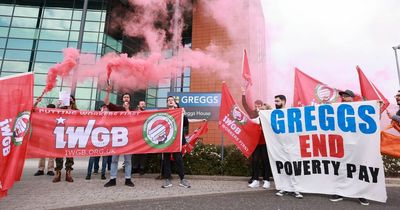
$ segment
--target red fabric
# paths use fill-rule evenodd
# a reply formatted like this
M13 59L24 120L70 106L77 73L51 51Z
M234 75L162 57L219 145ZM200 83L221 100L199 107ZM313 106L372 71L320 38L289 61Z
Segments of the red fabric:
M339 93L340 90L330 87L310 76L301 71L297 68L295 68L294 96L293 101L293 106L295 107L306 106L325 103L331 103L340 102ZM354 101L361 101L362 97L358 94L355 94Z
M104 156L122 154L135 154L181 152L182 124L183 109L143 111L139 112L135 111L109 112L56 109L39 108L34 111L32 115L32 137L29 142L27 156L31 158L46 157L74 157L97 156Z
M252 93L251 88L253 84L252 82L252 78L249 64L246 50L244 50L243 54L242 73L242 78L244 79L245 87L245 94L246 100L251 110L253 110L255 109L252 98Z
M30 114L33 104L33 74L31 73L9 77L5 77L0 79L0 128L0 139L2 142L0 145L0 197L7 196L7 190L11 188L15 181L19 181L21 177L25 160L26 151L29 135L30 123Z
M224 82L222 88L222 94L219 118L219 127L224 134L228 136L239 149L247 158L250 157L257 145L260 137L262 134L260 125L253 122L239 107L231 95L227 86Z
M365 75L359 66L356 67L358 73L360 86L361 92L362 97L366 100L378 100L383 101L383 105L381 107L381 113L388 107L390 103L389 102L385 97Z
M190 135L188 139L186 144L182 146L182 153L183 155L188 154L193 150L198 139L202 134L207 133L208 129L208 124L209 123L205 122L198 128L194 131L192 135Z

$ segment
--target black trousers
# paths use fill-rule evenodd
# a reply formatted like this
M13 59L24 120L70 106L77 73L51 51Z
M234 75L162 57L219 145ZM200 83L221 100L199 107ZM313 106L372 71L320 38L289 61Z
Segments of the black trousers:
M179 152L175 153L163 153L163 175L165 179L170 179L171 177L171 154L173 154L172 155L177 166L179 176L181 180L184 179L184 166L182 156L183 155Z
M257 145L257 146L253 153L252 154L252 163L251 161L252 169L252 180L258 180L259 178L260 171L259 164L260 160L262 162L263 176L263 180L268 180L269 182L269 177L273 177L272 176L271 168L267 151L266 145Z
M133 171L131 172L137 171L144 172L146 161L146 154L135 154L133 155L132 156L132 167Z

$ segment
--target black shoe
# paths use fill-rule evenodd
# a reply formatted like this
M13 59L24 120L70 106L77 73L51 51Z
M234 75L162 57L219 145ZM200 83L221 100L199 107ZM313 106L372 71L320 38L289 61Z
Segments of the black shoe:
M116 186L116 179L114 178L115 179L110 179L109 182L108 182L103 186L106 187Z
M39 170L33 175L36 176L44 175L44 171Z
M101 175L101 179L104 180L106 180L106 176L105 175Z
M98 174L98 170L96 170L92 173L95 175L97 175Z
M54 176L55 175L53 171L49 171L48 170L47 175L52 176Z
M92 179L91 178L91 175L87 175L85 179L88 180Z
M254 181L253 180L251 177L248 181L249 185L250 184Z
M365 205L365 206L369 205L369 203L367 199L363 198L360 198L358 199L361 205Z
M130 180L132 179L125 179L125 185L130 187L134 187L134 183Z

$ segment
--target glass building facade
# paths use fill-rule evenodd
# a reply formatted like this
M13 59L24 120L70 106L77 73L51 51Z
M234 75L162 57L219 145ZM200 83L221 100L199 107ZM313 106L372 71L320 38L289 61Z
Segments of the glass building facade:
M41 95L46 83L46 78L49 68L63 60L63 49L69 47L77 47L79 33L82 15L83 0L0 0L0 77L23 72L35 72L35 82L34 93L35 97ZM111 3L120 3L119 1L95 0L89 0L81 52L94 54L97 59L109 52L127 52L132 56L132 44L124 45L126 39L122 36L115 38L107 35L106 26ZM84 110L95 110L104 97L105 92L99 88L96 78L87 78L86 81L77 85L75 96L77 100L78 108ZM149 87L146 91L133 92L134 104L145 98L150 108L165 107L167 94L170 90L171 78L163 79L158 85ZM45 95L39 106L44 106L49 103L56 103L60 91L71 88L69 83L58 78L57 85L53 90ZM189 91L190 85L190 68L185 68L176 80L176 92ZM111 99L112 103L120 101L117 94L113 93Z

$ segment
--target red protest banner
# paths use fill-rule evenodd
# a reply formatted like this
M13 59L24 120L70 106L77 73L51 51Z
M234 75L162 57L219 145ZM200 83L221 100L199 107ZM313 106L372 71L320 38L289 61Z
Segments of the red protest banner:
M183 145L182 150L182 155L188 154L193 150L198 139L202 134L207 133L208 129L208 124L209 123L205 122L200 127L195 130L194 130L193 134L192 134L188 137L187 144Z
M219 127L225 135L227 135L233 142L242 152L248 159L256 147L260 138L260 135L262 135L260 125L255 123L242 111L234 100L230 93L228 88L224 82L222 88L222 94L220 110L219 121Z
M7 195L7 190L13 186L14 182L20 180L25 160L28 135L30 126L29 124L30 112L33 105L33 76L32 72L9 77L4 77L0 79L0 130L1 149L0 153L0 198Z
M181 152L181 140L183 109L149 111L139 112L135 111L129 112L111 112L87 111L56 109L39 108L34 110L32 114L32 137L29 143L27 154L28 158L37 157L73 157L96 156L127 154L161 153L166 152Z
M338 102L340 102L339 95L340 90L331 87L308 75L301 71L297 68L295 68L294 96L293 101L293 106L296 107L307 106L319 104L328 104ZM362 101L360 94L355 94L354 101Z

